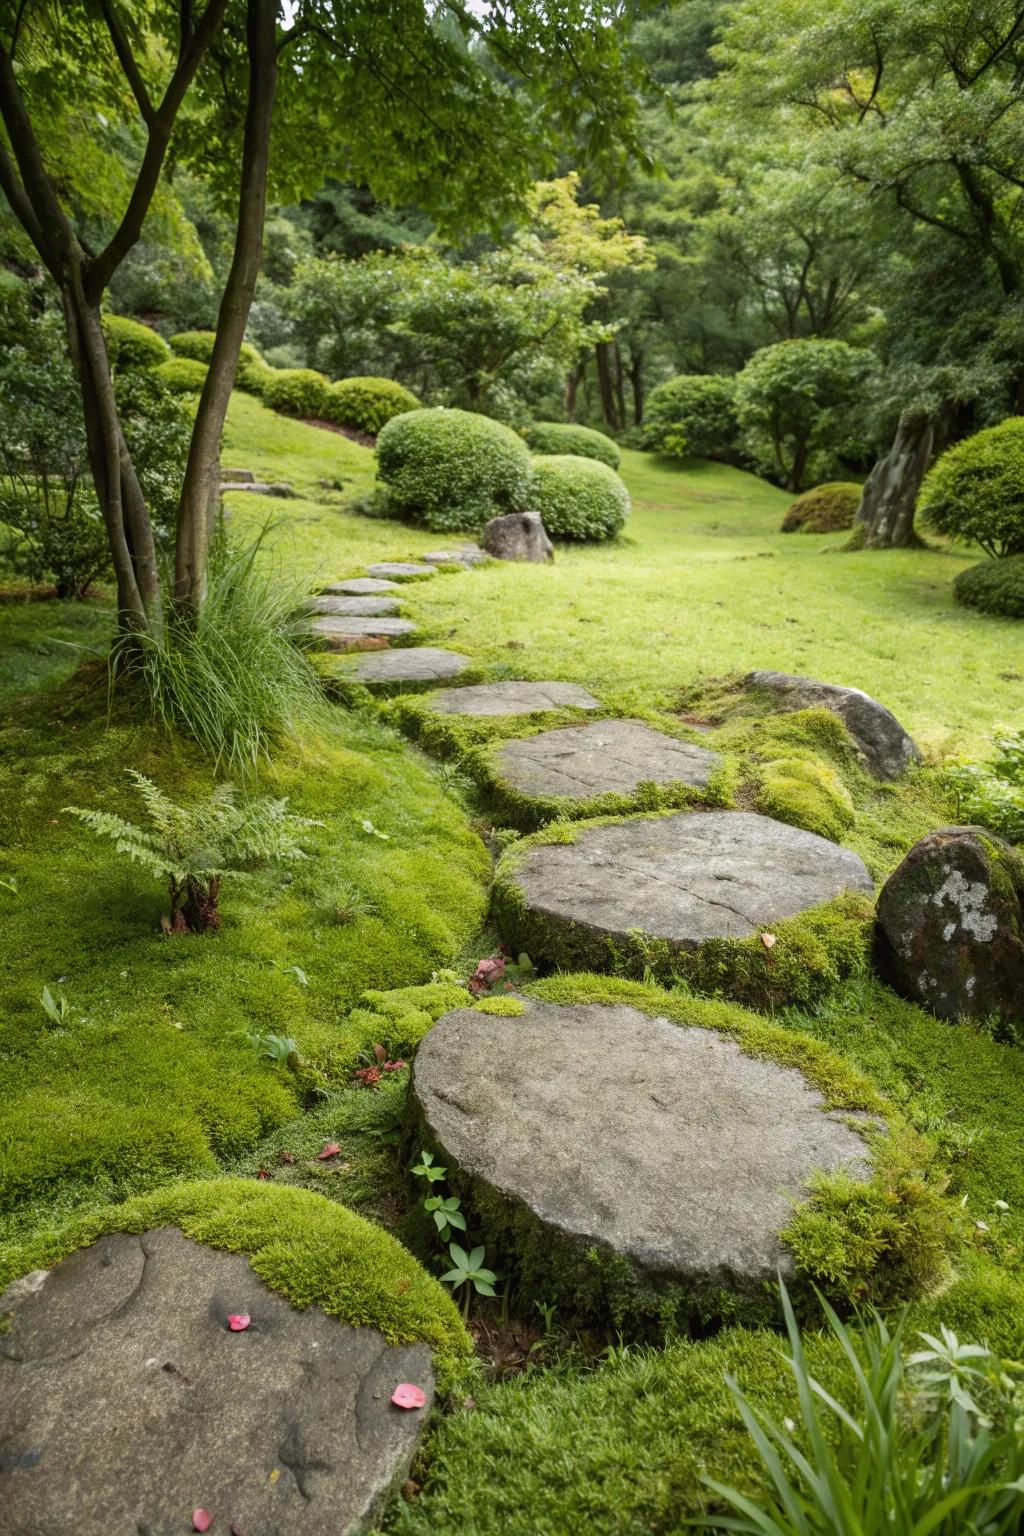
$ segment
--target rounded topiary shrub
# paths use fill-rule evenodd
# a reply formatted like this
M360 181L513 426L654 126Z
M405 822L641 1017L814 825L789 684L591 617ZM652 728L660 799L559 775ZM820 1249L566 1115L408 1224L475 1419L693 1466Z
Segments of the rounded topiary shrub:
M270 372L258 350L251 343L243 342L240 349L235 379L237 387L246 392L261 396L266 379ZM212 358L216 335L214 331L191 331L176 334L170 338L170 347L176 356L192 359L208 365Z
M917 503L924 520L935 530L961 542L976 543L993 556L1024 554L1024 417L1013 417L992 428L986 429L946 450L926 476Z
M953 584L954 596L959 603L996 615L1015 618L1024 618L1024 553L997 559L986 560L965 570L958 575Z
M353 376L329 385L326 394L325 417L328 421L375 436L393 417L420 408L420 402L410 391L395 381L385 378Z
M175 393L199 393L203 390L208 370L207 365L198 360L177 356L170 358L154 370L155 374L168 389Z
M102 325L109 361L113 368L154 368L170 358L170 349L163 337L150 327L124 316L107 314L102 317Z
M523 435L533 453L539 455L570 455L595 459L605 463L615 471L619 468L621 456L618 444L603 432L571 423L537 422L528 427Z
M395 417L382 428L376 445L379 473L390 510L396 515L409 517L436 531L457 532L477 529L495 516L527 509L531 499L531 460L525 444L509 427L484 416L456 409L432 408L413 411Z
M735 378L723 375L679 375L664 382L651 391L645 406L642 439L644 447L679 457L686 456L728 460L736 456L739 438Z
M545 527L552 537L584 541L609 539L618 534L631 510L630 497L625 485L613 469L600 461L571 455L540 456L533 461L533 506L540 514Z
M855 482L830 482L803 493L789 506L780 529L784 532L825 533L850 529L853 525L863 488Z
M189 331L176 334L170 337L169 344L175 355L190 358L208 364L210 362L217 333L210 331Z
M261 397L266 405L279 413L295 417L324 418L329 382L324 375L314 370L306 369L272 369L271 375L263 384Z

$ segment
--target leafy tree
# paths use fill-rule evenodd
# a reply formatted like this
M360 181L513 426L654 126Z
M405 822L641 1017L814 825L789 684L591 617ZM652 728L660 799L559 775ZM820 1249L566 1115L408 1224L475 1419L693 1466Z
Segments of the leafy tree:
M858 441L850 423L862 401L865 385L877 363L871 353L838 340L789 340L758 351L736 379L736 408L740 425L746 429L753 454L788 489L798 493L805 488L809 473L846 449L855 449Z

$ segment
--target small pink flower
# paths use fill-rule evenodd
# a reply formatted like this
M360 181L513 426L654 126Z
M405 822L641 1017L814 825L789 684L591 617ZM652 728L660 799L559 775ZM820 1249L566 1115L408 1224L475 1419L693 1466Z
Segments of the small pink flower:
M250 1327L251 1319L249 1314L229 1314L227 1318L227 1324L230 1331L235 1332L241 1332L246 1330Z
M200 1507L195 1509L192 1514L192 1524L194 1531L201 1533L208 1531L213 1522L213 1516L205 1509Z
M396 1388L391 1397L391 1403L400 1408L407 1410L419 1409L424 1407L426 1402L426 1395L421 1388L411 1383L401 1383Z

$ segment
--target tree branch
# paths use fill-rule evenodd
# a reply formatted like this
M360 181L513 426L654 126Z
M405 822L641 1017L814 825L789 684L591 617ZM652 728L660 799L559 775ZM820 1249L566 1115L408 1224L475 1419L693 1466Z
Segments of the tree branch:
M99 0L101 10L117 56L146 126L151 128L154 115L153 105L127 37L116 11L112 0Z

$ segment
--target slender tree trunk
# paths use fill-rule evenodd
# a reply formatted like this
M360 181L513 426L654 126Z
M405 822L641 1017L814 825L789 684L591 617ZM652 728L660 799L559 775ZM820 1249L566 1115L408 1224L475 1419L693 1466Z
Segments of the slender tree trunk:
M852 548L888 548L912 546L920 542L914 528L914 514L919 489L935 450L936 428L934 417L924 410L906 410L901 416L892 446L887 454L875 464L865 484L856 520Z
M644 418L645 397L642 354L631 350L630 373L630 380L633 399L633 424L638 427L642 425Z
M175 561L175 605L193 615L201 605L205 591L207 558L219 500L219 464L221 437L262 258L272 118L277 79L276 24L278 0L249 0L247 9L248 95L243 146L239 210L233 259L219 310L215 345L199 405L178 510Z
M567 419L571 422L576 420L577 402L578 389L585 373L585 363L580 363L567 375L565 394L565 411Z
M620 427L624 426L626 421L626 410L624 380L624 367L620 347L617 339L614 344L614 351L615 371L614 378L617 419Z
M617 418L615 394L610 353L610 343L598 341L595 345L595 355L602 410L605 422L612 430L618 430L619 423Z

